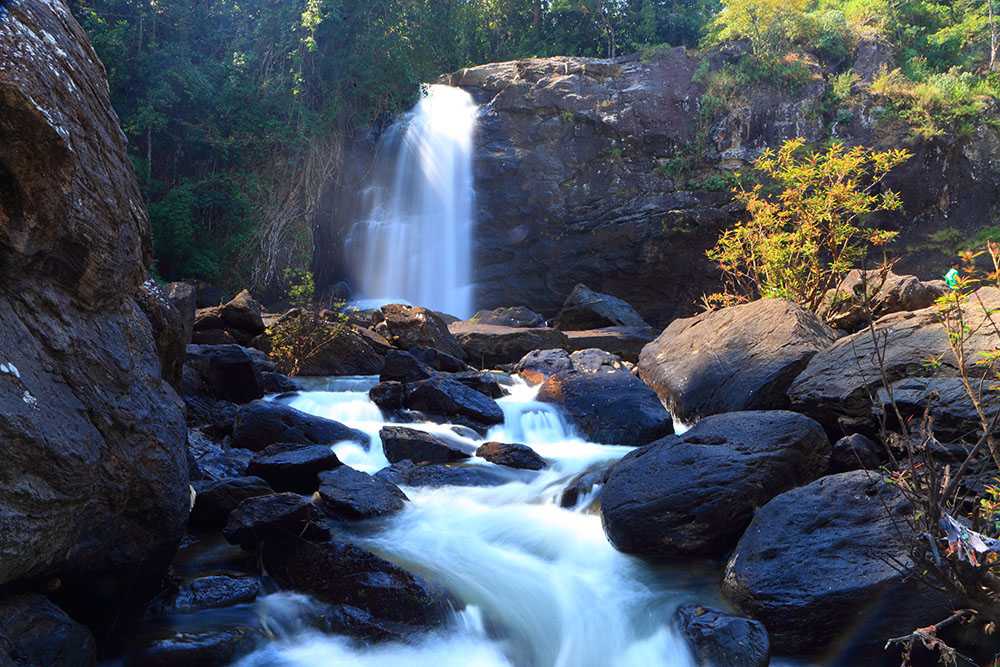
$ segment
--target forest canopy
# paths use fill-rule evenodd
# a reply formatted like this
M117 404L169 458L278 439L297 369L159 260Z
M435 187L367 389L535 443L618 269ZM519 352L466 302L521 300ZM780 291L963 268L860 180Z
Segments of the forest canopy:
M171 0L72 0L71 4L107 68L113 101L126 133L153 227L158 276L169 279L200 279L221 284L265 286L279 280L284 266L307 266L311 247L308 219L318 196L318 184L336 169L344 139L360 128L378 126L414 102L421 83L464 66L529 56L566 55L606 57L653 50L662 45L708 48L727 41L744 40L752 46L735 83L757 76L794 76L795 54L808 53L821 60L834 96L852 94L848 55L859 39L878 39L892 46L896 62L870 88L924 137L963 126L997 96L997 40L991 0L445 0Z

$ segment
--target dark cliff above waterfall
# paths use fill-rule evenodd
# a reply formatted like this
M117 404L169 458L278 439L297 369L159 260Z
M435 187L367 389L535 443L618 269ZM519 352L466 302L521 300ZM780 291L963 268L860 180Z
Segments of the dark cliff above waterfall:
M907 146L915 156L893 174L887 185L901 193L905 211L881 222L903 232L892 248L905 271L936 278L953 259L955 238L972 239L1000 205L1000 139L990 110L972 131L923 139L892 117L866 86L892 58L882 44L861 42L839 75L812 61L795 83L760 80L720 92L714 74L732 67L746 55L747 45L734 42L704 53L675 48L615 59L563 58L529 59L471 67L442 77L441 82L467 89L481 106L475 153L477 223L474 264L477 308L525 304L551 317L577 282L628 298L651 322L662 323L696 310L700 296L715 289L716 273L703 253L740 213L730 197L734 176L765 148L798 136L817 143L832 139L878 147ZM330 193L317 218L317 277L321 286L344 278L341 242L351 221L350 205ZM362 142L357 162L363 163L372 145ZM356 192L356 181L341 189ZM848 95L839 89L849 80Z

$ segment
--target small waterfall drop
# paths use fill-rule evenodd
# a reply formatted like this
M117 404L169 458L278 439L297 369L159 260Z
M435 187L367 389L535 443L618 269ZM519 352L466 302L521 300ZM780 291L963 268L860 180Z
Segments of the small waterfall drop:
M478 109L468 92L450 86L429 85L416 107L380 138L372 184L363 192L363 218L353 227L348 244L361 297L367 303L407 302L464 318L473 312L471 277L474 187L472 167L472 152Z

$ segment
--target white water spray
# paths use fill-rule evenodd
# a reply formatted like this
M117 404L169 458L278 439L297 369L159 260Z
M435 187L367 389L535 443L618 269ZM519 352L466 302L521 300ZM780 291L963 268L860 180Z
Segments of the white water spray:
M363 192L365 216L352 230L349 244L362 299L367 302L407 302L465 318L472 314L471 266L474 188L472 166L473 141L478 110L470 95L461 89L440 85L426 86L421 102L380 140L373 184Z

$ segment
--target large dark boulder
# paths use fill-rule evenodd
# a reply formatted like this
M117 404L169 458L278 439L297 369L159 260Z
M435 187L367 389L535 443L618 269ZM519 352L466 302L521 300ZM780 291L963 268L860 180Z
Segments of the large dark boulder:
M346 324L325 324L329 331L328 340L306 359L299 370L299 375L304 376L373 375L382 372L384 361L384 352L357 328Z
M436 313L425 308L395 304L391 304L382 307L378 316L380 319L375 326L375 331L396 347L406 350L419 347L435 349L457 358L462 358L464 353L462 348L451 334L445 321Z
M673 422L671 416L662 406L654 391L628 369L618 357L600 350L586 350L569 354L571 367L548 377L540 388L537 399L559 406L583 436L592 441L611 445L643 445L673 433Z
M320 543L292 539L269 542L264 549L264 563L270 575L284 587L306 593L326 603L337 605L348 605L368 612L381 622L406 626L413 630L425 629L439 626L448 617L449 603L443 592L417 576L359 547L337 540Z
M125 660L126 667L227 667L252 652L265 638L262 633L254 628L239 626L225 628L175 632L166 637L154 638L131 650Z
M500 307L489 310L479 310L468 320L477 324L524 328L546 327L546 322L544 317L530 309L522 306L515 306L511 307Z
M241 407L237 414L233 430L233 446L258 452L275 443L321 444L330 445L345 441L350 441L367 446L369 440L367 435L338 422L307 414L277 401L258 400Z
M319 490L320 507L327 515L338 519L359 520L386 516L402 510L408 498L396 485L382 478L373 476L346 466L342 466L335 470L323 473L320 477L321 483Z
M573 364L567 351L562 349L539 349L528 353L513 366L513 372L519 375L531 384L541 384L549 377L560 372L573 370Z
M775 653L794 654L822 651L846 635L849 642L870 646L877 655L888 637L899 636L948 617L951 607L942 598L912 581L913 564L909 556L907 515L911 508L897 488L884 482L880 475L867 471L855 471L829 476L777 496L761 508L739 542L725 570L723 592L739 609L766 624Z
M189 499L183 406L164 377L149 320L136 303L152 259L149 224L121 130L110 102L104 68L63 0L48 2L5 2L0 27L0 379L0 587L28 578L58 578L63 584L62 606L102 634L112 625L135 616L125 609L153 594L185 527Z
M837 473L861 469L870 470L878 469L882 461L884 449L880 445L864 435L855 433L836 440L832 446L830 465L830 472Z
M767 631L762 623L698 605L687 604L679 607L675 614L675 622L682 635L691 648L699 667L767 667L770 663L770 644Z
M230 514L223 530L223 535L228 542L250 549L267 540L303 535L314 519L314 507L308 498L294 493L278 493L252 497L241 502Z
M969 396L961 378L929 378L919 377L900 380L891 385L892 395L883 387L878 390L877 403L872 412L878 418L884 417L894 429L899 416L918 424L926 412L933 420L934 435L941 440L957 440L976 441L983 432L978 411ZM989 423L996 424L997 415L1000 411L1000 394L994 391L983 391L979 403ZM973 381L974 391L978 392L977 383Z
M576 331L566 331L569 352L595 348L600 349L620 357L624 360L634 363L638 361L644 347L656 339L657 335L656 331L650 327L607 327L603 328Z
M220 529L224 527L231 512L246 499L269 495L275 492L266 481L258 477L236 477L214 481L194 482L195 500L190 517L191 526L204 529Z
M306 445L294 443L276 443L257 453L250 462L247 471L248 475L259 477L267 481L275 491L311 494L319 488L319 474L342 465L330 445Z
M0 665L15 667L93 667L97 660L96 643L90 631L84 626L78 623L45 597L35 594L20 594L0 599Z
M813 356L834 344L835 334L814 315L792 302L780 299L765 299L673 321L656 340L643 349L638 366L640 375L656 392L673 415L686 423L708 415L743 410L781 409L789 405L785 391Z
M417 429L391 425L383 427L380 431L380 437L385 455L391 464L406 459L418 464L425 463L448 463L468 459L474 454L475 450L457 439Z
M882 371L878 366L881 357L886 379L890 382L916 377L958 377L957 363L949 348L948 335L941 323L938 308L932 307L921 310L889 314L874 323L875 340L867 329L841 338L832 346L815 355L787 390L793 409L812 416L834 433L877 430L877 424L873 414L876 407L872 399L882 387ZM982 287L963 302L964 320L971 333L965 344L967 369L975 378L982 374L982 367L977 365L981 353L995 350L997 334L983 324L985 317L983 310L1000 308L1000 287ZM936 359L940 363L928 364L929 359Z
M436 376L429 379L406 385L403 398L405 407L434 415L463 417L483 425L501 424L504 418L502 410L495 400L453 379L443 376Z
M540 470L547 466L546 461L531 448L523 444L494 442L486 442L476 450L476 456L483 458L495 464L517 469Z
M649 326L632 306L618 297L594 291L582 284L577 284L567 298L555 320L553 326L561 331L574 331L612 327L650 328Z
M215 609L253 602L261 591L260 580L256 577L236 577L225 575L211 575L196 578L182 583L153 602L147 611L147 615L161 615L179 613L188 613L210 609Z
M229 330L234 329L252 335L263 333L266 329L262 318L263 308L252 296L248 290L242 290L231 300L220 307L219 314L226 329Z
M138 302L150 322L160 362L162 375L175 389L179 389L186 355L186 348L191 339L193 319L193 289L184 283L174 283L164 286L158 285L155 280L148 279L142 286L138 294Z
M481 368L490 368L515 363L531 351L540 349L567 348L569 343L565 334L555 329L544 327L525 328L483 324L467 321L460 321L449 326L450 330L464 350L465 358L469 363Z
M831 446L821 426L807 417L784 411L728 413L705 418L683 435L669 437L628 454L611 471L602 493L602 519L609 538L620 551L655 557L721 556L735 544L759 507L781 492L812 481L827 471Z
M838 286L825 295L819 313L830 326L845 331L854 332L866 326L869 312L874 319L896 312L918 310L932 306L937 298L946 292L947 287L942 284L925 282L912 275L898 275L890 271L884 274L880 271L854 269L848 273Z
M386 355L380 378L380 382L416 382L427 379L435 375L435 370L409 352L400 350L392 350Z
M188 345L186 361L187 368L183 389L185 394L203 394L216 399L241 404L260 398L264 395L260 380L260 374L247 350L239 345Z
M491 466L471 465L415 464L409 460L403 460L377 472L374 476L399 486L437 488L448 486L465 487L494 487L517 481L526 481L525 476L517 470Z

